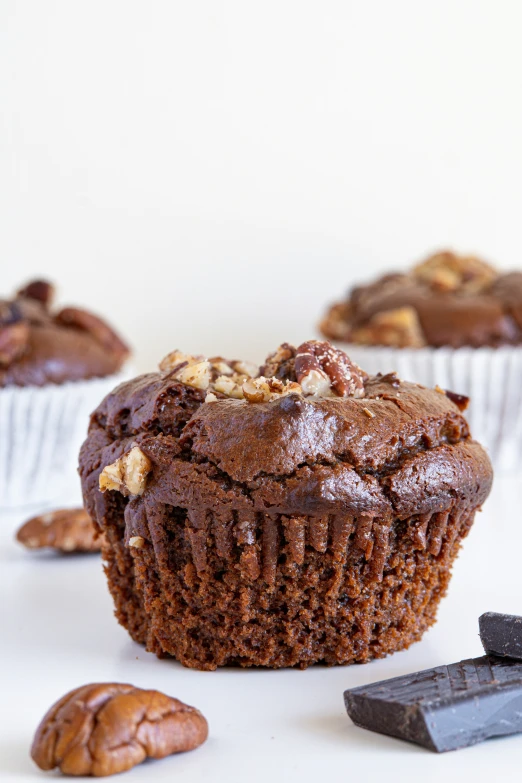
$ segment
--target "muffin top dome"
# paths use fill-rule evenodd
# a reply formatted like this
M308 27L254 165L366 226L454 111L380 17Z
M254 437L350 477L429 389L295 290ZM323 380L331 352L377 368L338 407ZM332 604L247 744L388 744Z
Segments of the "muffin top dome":
M427 346L471 347L517 345L522 343L522 272L500 273L487 263L473 256L462 256L447 251L437 253L416 266L410 272L388 274L367 285L353 288L345 301L332 305L321 323L321 331L328 338L364 345L379 345L406 348L419 348Z
M19 291L12 300L0 300L0 387L13 386L42 386L48 383L60 384L66 382L110 375L118 371L129 354L129 349L108 324L90 312L76 308L68 307L55 312L52 308L54 290L52 285L45 281L33 281Z
M162 362L160 371L124 383L106 398L93 415L88 438L81 452L81 470L87 502L92 504L99 488L104 492L116 490L129 497L144 497L147 505L164 504L186 508L212 506L218 499L232 509L266 512L269 507L280 513L351 513L403 519L413 514L444 511L457 495L485 499L491 484L491 466L483 449L472 440L462 411L467 399L402 381L394 374L370 377L344 354L326 342L308 341L297 348L285 343L258 368L248 363L188 356L176 350ZM138 506L131 504L128 518Z

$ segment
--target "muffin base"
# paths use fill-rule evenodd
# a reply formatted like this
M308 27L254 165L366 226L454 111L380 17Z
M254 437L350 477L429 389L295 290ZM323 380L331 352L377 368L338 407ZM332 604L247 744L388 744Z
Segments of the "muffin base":
M218 514L211 510L196 514L168 506L154 512L154 537L142 549L128 548L122 540L123 531L112 514L105 517L110 541L105 551L106 570L118 620L134 638L160 657L173 656L186 667L211 670L226 665L305 668L317 662L329 665L365 662L408 647L435 621L437 607L448 586L451 565L472 524L475 510L458 505L445 511L392 521L362 516L293 517L237 512Z

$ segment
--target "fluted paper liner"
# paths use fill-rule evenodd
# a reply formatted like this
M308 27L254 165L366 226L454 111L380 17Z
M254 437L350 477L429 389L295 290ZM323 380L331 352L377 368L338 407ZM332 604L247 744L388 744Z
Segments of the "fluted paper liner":
M86 436L90 415L106 394L130 375L126 370L114 375L83 381L68 382L60 385L49 384L43 387L8 387L0 389L0 508L13 508L47 503L71 494L79 483L77 469L79 449Z
M161 657L169 653L188 667L211 669L234 662L243 666L258 665L275 667L305 665L321 661L331 665L367 661L409 646L434 622L439 601L447 590L452 562L473 521L474 509L462 508L457 500L448 509L400 519L338 514L322 516L295 516L224 509L174 509L170 506L151 510L152 530L141 529L147 537L140 549L126 546L117 514L110 522L104 554L109 585L116 605L116 616L136 640Z

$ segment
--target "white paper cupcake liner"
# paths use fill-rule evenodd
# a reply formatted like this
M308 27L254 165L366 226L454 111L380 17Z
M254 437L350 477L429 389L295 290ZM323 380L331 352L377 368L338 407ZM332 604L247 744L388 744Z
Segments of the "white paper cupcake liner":
M90 415L101 401L115 386L130 377L130 371L124 370L117 374L101 378L40 387L8 387L0 389L0 508L14 508L33 505L45 505L56 499L76 494L79 483L77 472L78 456L81 445L86 436Z
M482 348L463 348L459 349L443 348L403 349L349 345L340 345L354 361L370 374L396 371L400 378L430 387L438 386L470 397L471 403L466 413L473 438L485 446L498 472L513 472L522 469L522 347Z

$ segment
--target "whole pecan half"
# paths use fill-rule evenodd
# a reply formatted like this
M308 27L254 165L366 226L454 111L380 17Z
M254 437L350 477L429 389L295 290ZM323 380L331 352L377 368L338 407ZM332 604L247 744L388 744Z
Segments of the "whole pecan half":
M58 551L66 553L79 552L97 552L101 550L103 542L103 537L96 534L96 530L91 518L84 509L63 509L49 512L29 519L18 531L16 537L19 542L30 549L52 548Z
M304 394L311 394L326 397L331 390L339 396L364 397L364 380L369 376L353 362L349 358L344 352L335 348L329 342L312 340L302 344L297 348L295 358L295 371L297 382L300 383Z
M106 322L89 312L78 308L67 307L57 313L54 319L56 323L77 328L88 333L108 351L123 358L129 354L129 348Z
M17 292L17 297L35 300L43 305L47 309L49 308L54 297L55 289L53 285L49 282L44 280L35 280L30 282L24 287Z
M300 385L294 382L288 381L284 382L276 378L266 378L262 376L261 377L249 379L243 383L242 388L244 398L249 402L254 403L269 402L273 400L278 400L290 394L301 394L302 392Z
M51 707L39 725L32 744L31 757L42 770L51 770L57 767L65 774L79 776L107 776L128 770L148 758L162 758L174 753L193 750L203 743L208 735L208 722L198 710L155 690L143 690L128 684L101 683L86 685L69 692Z

